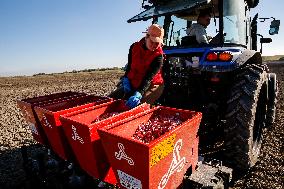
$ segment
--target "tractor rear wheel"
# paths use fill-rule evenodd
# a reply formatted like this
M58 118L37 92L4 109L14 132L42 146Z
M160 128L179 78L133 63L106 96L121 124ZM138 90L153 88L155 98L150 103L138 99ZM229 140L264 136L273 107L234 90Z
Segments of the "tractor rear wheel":
M250 65L248 64L238 70L235 80L230 92L230 97L227 103L227 107L226 122L224 130L225 159L224 160L228 165L234 169L234 175L240 175L239 173L245 172L256 163L260 150L262 138L262 131L265 124L267 105L267 76L266 67L263 65Z

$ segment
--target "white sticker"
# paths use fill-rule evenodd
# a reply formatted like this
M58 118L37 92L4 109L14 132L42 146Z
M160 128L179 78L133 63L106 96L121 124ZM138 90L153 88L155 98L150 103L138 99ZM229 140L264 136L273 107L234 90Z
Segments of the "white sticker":
M45 115L43 115L44 126L45 125L47 127L52 128L52 126L48 121Z
M116 159L120 160L123 159L127 160L128 164L133 166L134 165L134 161L126 154L124 145L122 143L118 143L119 152L115 152L115 155Z
M142 185L141 181L135 178L130 175L127 175L129 174L122 172L124 171L117 170L120 182L120 184L124 187L128 189L142 189Z
M194 67L195 68L199 66L199 57L194 57L196 56L192 57L192 63L193 61L192 67Z
M164 175L160 181L158 188L158 189L162 189L165 188L170 177L170 176L176 172L180 172L183 168L186 162L184 157L181 158L179 152L181 150L182 146L182 139L179 139L176 143L174 147L173 154L173 159L171 163L170 167L166 174Z
M75 125L74 127L72 124L72 131L73 131L72 135L72 139L76 141L77 139L82 145L84 143L83 139L80 137L76 131Z
M39 134L34 124L33 123L29 123L29 127L32 133L37 134L35 135L39 135Z

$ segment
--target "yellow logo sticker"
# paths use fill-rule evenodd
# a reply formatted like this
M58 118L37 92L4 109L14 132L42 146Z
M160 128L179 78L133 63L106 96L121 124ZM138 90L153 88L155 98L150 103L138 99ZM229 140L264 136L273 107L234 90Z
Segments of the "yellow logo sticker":
M166 157L168 155L173 152L174 144L176 138L176 134L174 134L169 137L165 139L161 142L152 148L151 152L150 167L154 166L155 165L160 161Z

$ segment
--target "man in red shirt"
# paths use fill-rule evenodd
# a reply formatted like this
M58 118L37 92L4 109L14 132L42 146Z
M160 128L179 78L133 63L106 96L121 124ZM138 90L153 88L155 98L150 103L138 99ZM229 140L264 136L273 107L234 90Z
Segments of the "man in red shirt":
M145 103L153 104L161 95L163 91L164 87L162 75L161 71L163 63L163 51L162 49L164 32L163 28L156 24L152 24L148 29L145 37L138 42L133 43L130 47L129 51L127 68L125 73L121 80L121 85L113 92L109 96L113 98L125 99L127 100L126 105L131 108L135 107L140 103L147 102Z

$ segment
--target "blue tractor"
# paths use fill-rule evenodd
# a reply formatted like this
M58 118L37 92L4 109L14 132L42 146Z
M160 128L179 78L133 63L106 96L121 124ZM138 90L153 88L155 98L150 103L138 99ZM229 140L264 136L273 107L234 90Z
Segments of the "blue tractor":
M245 172L256 163L260 153L263 131L274 122L277 96L277 82L275 73L270 73L267 65L262 62L262 44L272 42L271 38L263 38L257 31L258 22L260 19L257 14L252 18L249 11L258 5L259 0L143 0L142 6L145 10L127 21L131 22L151 20L163 27L165 32L163 49L165 54L165 60L163 68L165 83L165 90L159 102L163 105L200 111L203 113L203 120L199 130L201 155L215 158L216 156L233 169L236 175ZM197 44L193 37L187 35L186 31L197 19L198 14L205 9L210 10L213 22L207 32L217 34L209 44ZM268 34L273 35L278 33L280 21L273 18L268 18L272 20ZM258 38L261 46L258 52Z

